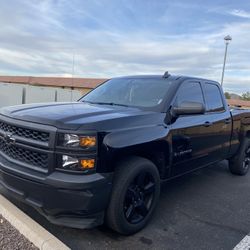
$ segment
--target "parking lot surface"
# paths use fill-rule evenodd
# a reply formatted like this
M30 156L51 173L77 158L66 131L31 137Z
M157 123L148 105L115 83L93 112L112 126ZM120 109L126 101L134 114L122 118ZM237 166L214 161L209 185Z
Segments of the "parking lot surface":
M160 201L157 209L153 218L145 229L135 235L128 237L121 236L102 226L91 230L79 230L56 226L49 223L35 211L22 204L18 203L17 205L67 245L73 249L178 249L214 249L231 249L240 242L242 238L250 232L250 173L246 176L241 177L232 175L227 168L227 162L225 161L200 170L163 184Z

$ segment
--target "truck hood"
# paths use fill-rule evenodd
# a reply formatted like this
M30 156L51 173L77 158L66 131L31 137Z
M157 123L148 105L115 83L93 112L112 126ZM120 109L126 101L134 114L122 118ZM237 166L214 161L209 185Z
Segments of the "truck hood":
M115 126L121 127L124 123L124 119L131 118L137 116L147 116L155 112L142 111L142 110L135 108L126 107L118 106L98 105L86 103L78 102L72 103L58 103L38 104L34 104L14 106L2 108L0 111L0 114L12 118L25 121L43 124L50 125L54 126L60 129L73 129L75 130L81 127L84 129L108 129L107 122L111 120L119 120L119 125L117 122L112 124L113 129ZM138 123L137 119L131 119L135 121L130 121L130 126L132 122L133 123ZM142 124L146 125L148 118L143 121L141 119Z

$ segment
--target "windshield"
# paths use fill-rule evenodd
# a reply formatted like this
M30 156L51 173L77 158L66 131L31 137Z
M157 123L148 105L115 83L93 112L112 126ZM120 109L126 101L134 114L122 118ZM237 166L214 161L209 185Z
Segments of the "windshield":
M161 104L170 86L171 81L167 79L125 79L119 78L121 79L112 79L108 81L102 85L98 87L83 97L80 101L84 101L92 103L114 105L120 105L142 107L153 107Z

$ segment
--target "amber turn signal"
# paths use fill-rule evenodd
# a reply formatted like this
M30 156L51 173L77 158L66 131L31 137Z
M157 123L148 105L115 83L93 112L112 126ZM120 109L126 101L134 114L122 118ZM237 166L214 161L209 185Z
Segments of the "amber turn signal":
M80 137L80 143L79 141L80 146L85 147L92 147L96 145L96 137L94 136L83 136L85 137Z
M80 162L82 169L93 169L95 166L95 160L93 159L82 159Z

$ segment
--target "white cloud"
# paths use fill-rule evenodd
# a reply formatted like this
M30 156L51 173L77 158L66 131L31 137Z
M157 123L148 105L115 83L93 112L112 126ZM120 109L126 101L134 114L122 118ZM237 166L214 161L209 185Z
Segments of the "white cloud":
M250 18L250 12L248 12L244 10L238 9L234 9L234 10L227 12L230 14L234 16L240 17L243 18Z
M221 76L224 48L223 37L228 34L232 35L233 40L229 47L228 60L225 77L225 88L233 92L242 93L250 89L250 63L249 58L250 22L233 23L228 21L222 28L214 27L208 33L197 29L195 33L181 33L176 35L154 33L154 30L141 29L124 31L110 27L97 16L66 1L48 1L24 1L26 4L17 4L14 18L9 18L9 14L14 10L6 3L1 3L0 14L1 27L0 32L0 74L39 75L50 75L61 76L70 75L72 71L72 58L75 53L75 75L83 77L109 77L123 75L157 73L161 74L167 70L174 74L192 75L209 78L219 81ZM100 25L96 29L81 25L81 18L91 20L91 25ZM77 19L79 23L68 24L71 16ZM116 20L113 16L111 25L115 26ZM100 0L96 4L100 5Z

